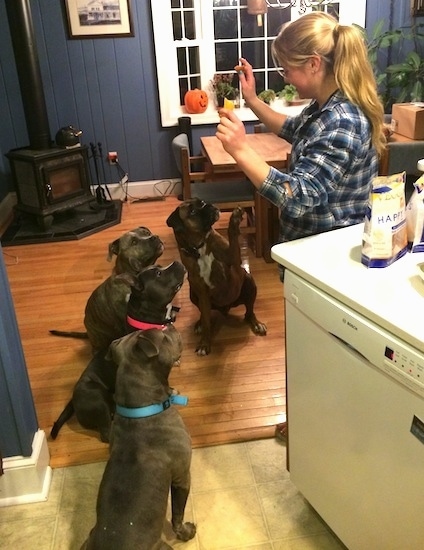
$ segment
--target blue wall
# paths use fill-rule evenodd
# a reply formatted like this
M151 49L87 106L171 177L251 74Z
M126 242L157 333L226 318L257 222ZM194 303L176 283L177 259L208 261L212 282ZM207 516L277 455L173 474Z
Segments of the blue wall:
M178 176L177 171L170 153L170 143L177 130L173 128L161 128L159 113L151 16L149 0L131 0L135 36L130 38L67 40L61 1L31 0L31 6L52 138L60 127L71 124L83 130L82 143L102 142L104 152L118 150L120 163L129 174L130 181L161 179ZM8 163L4 156L12 148L28 146L28 139L5 4L0 2L0 201L13 189ZM377 20L388 17L391 0L368 0L367 15L367 28L371 29ZM409 0L395 0L395 26L403 25L409 9ZM193 128L194 150L198 149L198 135L214 134L214 126ZM108 182L117 181L117 171L106 166Z

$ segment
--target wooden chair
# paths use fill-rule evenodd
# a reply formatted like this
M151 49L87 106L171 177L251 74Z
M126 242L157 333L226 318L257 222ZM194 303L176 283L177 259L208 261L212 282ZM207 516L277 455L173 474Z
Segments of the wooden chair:
M255 253L257 257L262 257L262 226L260 216L261 211L260 204L260 197L252 183L247 179L231 179L230 175L225 179L212 179L205 169L206 158L200 155L190 156L189 142L186 134L182 133L173 138L172 147L175 160L182 179L182 199L187 200L195 197L215 205L223 212L231 211L238 206L244 208L247 218L247 225L240 228L241 233L254 237L255 243Z

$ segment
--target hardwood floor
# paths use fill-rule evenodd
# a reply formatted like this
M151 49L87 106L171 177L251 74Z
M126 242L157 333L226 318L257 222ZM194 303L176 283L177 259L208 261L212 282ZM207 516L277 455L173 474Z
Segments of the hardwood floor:
M78 241L8 247L3 250L39 425L48 435L54 422L71 396L74 384L92 356L88 341L56 337L49 334L49 329L84 330L83 319L85 305L92 290L110 274L113 265L106 260L108 244L132 228L143 224L159 235L165 244L165 251L159 262L164 265L179 257L172 231L166 224L166 219L179 202L175 197L168 197L162 202L124 203L121 223ZM216 314L212 353L206 357L198 357L194 351L197 337L193 333L194 324L198 318L198 310L190 302L187 281L174 302L182 308L174 325L180 330L184 344L181 366L172 371L170 381L172 386L189 397L189 405L179 409L191 434L194 447L270 437L274 436L274 427L285 416L285 364L283 287L278 276L277 265L258 258L242 243L243 253L259 289L255 309L259 319L267 324L268 334L264 337L255 336L243 322L244 308L234 309L227 318ZM56 441L49 440L52 467L56 467L100 461L107 458L108 446L100 441L96 433L82 429L73 417L61 430ZM218 224L226 224L224 215Z

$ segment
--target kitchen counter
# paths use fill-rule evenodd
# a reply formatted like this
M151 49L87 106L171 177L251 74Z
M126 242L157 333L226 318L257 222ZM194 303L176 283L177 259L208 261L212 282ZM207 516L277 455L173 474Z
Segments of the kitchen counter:
M424 283L418 274L417 264L424 261L424 253L413 254L408 253L390 266L383 268L367 268L361 262L361 246L363 230L363 223L353 226L273 246L271 252L271 257L286 268L376 323L418 350L424 353Z

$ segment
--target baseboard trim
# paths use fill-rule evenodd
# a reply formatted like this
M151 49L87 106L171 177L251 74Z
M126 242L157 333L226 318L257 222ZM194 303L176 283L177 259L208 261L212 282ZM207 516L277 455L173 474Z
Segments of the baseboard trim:
M113 199L120 200L124 200L126 196L129 201L153 197L158 197L170 195L179 195L182 191L181 179L165 179L163 180L156 180L135 182L106 184L109 191ZM92 191L95 195L97 185L92 185ZM102 185L103 189L105 186L103 183Z
M32 455L29 457L17 456L3 459L3 463L4 475L0 476L0 507L46 501L48 498L52 475L52 470L49 464L50 460L50 456L46 436L44 431L38 430L34 436L32 448Z

